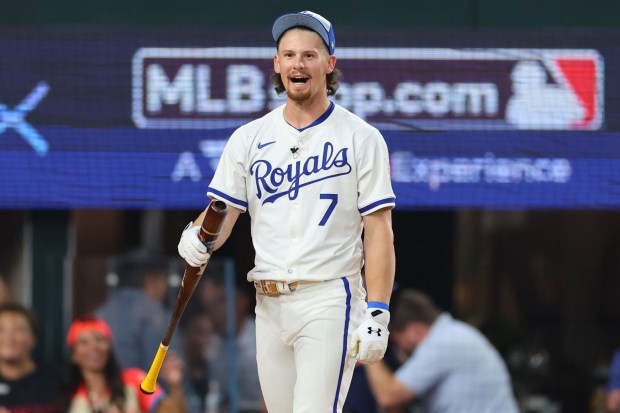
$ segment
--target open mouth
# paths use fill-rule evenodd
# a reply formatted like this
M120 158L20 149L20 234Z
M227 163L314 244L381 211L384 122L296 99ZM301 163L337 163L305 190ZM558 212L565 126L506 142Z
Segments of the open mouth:
M295 76L290 78L291 82L297 84L304 84L309 80L308 77L299 76Z

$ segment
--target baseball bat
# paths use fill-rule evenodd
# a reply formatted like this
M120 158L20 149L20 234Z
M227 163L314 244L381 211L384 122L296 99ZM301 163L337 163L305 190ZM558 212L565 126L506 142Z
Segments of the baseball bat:
M206 264L199 268L190 266L187 263L185 269L175 305L166 330L150 368L146 376L140 386L142 392L146 394L150 394L154 393L156 386L157 378L175 330L184 311L206 267ZM228 211L225 203L218 200L212 200L208 206L199 233L199 237L205 245L210 254L213 250L214 246L221 229L225 217Z

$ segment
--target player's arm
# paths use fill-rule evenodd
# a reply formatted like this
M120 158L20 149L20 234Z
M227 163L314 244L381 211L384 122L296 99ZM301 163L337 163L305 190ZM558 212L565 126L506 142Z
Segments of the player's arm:
M378 404L385 409L400 406L410 401L416 397L415 392L405 386L393 373L384 362L379 362L372 364L368 364L364 366L372 392Z
M222 226L221 231L216 241L214 251L218 249L223 245L230 235L235 224L239 216L243 211L235 207L228 205L228 212L225 218ZM207 208L205 208L197 218L193 222L193 226L199 226L202 222L206 214Z
M207 248L201 241L198 236L201 224L206 214L206 208L197 218L186 227L181 236L178 246L179 255L192 267L201 267L207 263L210 258L210 254L207 250ZM235 224L242 210L229 205L228 210L221 229L215 243L214 248L216 250L221 247L230 235Z
M363 363L372 363L382 359L387 348L389 332L388 327L390 317L389 306L390 298L393 286L395 269L395 258L391 220L391 208L387 207L373 212L363 217L364 229L365 279L368 298L368 306L364 320L353 332L349 346L350 355Z
M373 212L363 217L364 231L365 279L369 302L379 302L389 304L393 286L395 273L395 256L392 227L391 208L384 208Z

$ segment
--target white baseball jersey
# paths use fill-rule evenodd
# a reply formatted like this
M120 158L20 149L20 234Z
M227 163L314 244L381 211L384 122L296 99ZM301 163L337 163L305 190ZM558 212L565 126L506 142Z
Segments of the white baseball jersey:
M305 129L298 130L284 120L283 105L263 117L238 128L232 135L226 145L207 194L250 213L253 244L256 252L255 267L248 274L248 280L313 281L334 279L359 273L363 264L362 217L379 209L395 206L395 196L391 186L387 145L378 130L338 105L331 103L327 112Z

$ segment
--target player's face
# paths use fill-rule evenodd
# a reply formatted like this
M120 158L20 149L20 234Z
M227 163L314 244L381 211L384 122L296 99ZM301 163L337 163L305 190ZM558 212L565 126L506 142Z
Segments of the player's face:
M284 34L280 40L278 52L274 59L274 71L280 75L289 99L298 102L302 102L326 96L326 76L333 71L336 60L335 56L330 56L320 36L316 32L300 29L291 29Z

